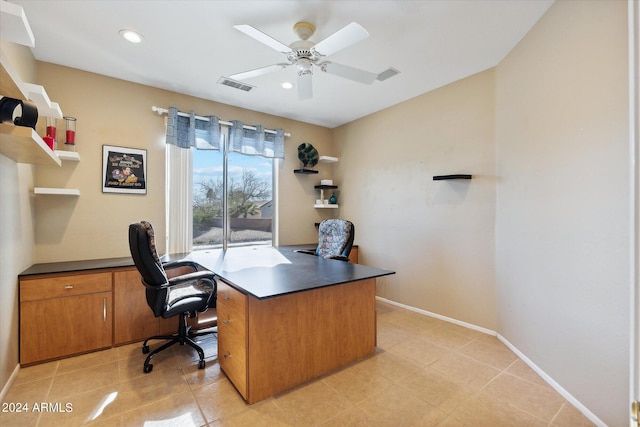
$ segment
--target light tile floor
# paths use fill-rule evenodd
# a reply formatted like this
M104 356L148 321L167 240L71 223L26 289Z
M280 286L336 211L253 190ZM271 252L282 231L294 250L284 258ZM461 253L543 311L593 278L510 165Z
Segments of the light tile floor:
M377 302L378 347L374 355L295 389L250 406L245 404L217 365L215 336L211 335L203 340L207 362L206 370L197 370L197 354L186 346L175 346L155 357L153 370L149 375L142 372L143 358L139 343L21 369L4 400L0 417L0 426L146 426L247 426L251 427L306 426L436 426L440 427L463 426L593 426L588 420L549 386L513 353L494 337L387 304Z

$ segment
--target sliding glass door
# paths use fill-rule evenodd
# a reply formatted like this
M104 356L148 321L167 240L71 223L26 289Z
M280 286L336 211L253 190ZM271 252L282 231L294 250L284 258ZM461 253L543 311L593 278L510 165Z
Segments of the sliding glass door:
M273 244L274 194L274 183L273 173L275 160L226 151L198 150L192 148L193 162L193 250L212 247L260 244Z

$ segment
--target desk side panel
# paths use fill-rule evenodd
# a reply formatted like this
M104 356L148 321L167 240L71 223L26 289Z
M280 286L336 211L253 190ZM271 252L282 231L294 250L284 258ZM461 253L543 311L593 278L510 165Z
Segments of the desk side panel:
M249 308L249 403L254 403L308 381L373 353L375 349L375 278L261 300L248 298Z

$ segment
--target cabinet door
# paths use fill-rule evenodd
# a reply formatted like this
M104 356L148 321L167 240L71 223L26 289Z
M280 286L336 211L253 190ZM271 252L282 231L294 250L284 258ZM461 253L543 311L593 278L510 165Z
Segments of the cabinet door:
M98 349L111 347L112 337L112 292L101 292L97 293L35 301L29 301L21 303L20 360L21 364L25 364L77 354Z
M114 272L114 305L115 309L114 318L114 344L116 345L143 340L151 336L159 334L158 320L154 315L146 300L145 288L141 281L141 277L137 269L132 269Z

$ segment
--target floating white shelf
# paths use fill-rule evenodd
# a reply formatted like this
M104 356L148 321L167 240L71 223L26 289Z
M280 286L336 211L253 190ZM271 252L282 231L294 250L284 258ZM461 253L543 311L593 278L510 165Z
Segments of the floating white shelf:
M58 103L50 101L45 89L43 86L27 83L23 83L28 93L28 99L34 102L38 108L38 112L40 116L56 118L57 119L62 119L63 115Z
M80 190L76 189L52 188L36 187L35 186L34 191L35 194L48 195L57 195L76 196L80 196Z
M18 163L43 164L55 164L61 167L61 161L36 132L31 128L27 127L15 126L11 124L0 124L0 153L12 159Z
M80 161L80 156L78 152L65 151L61 150L54 150L55 154L57 155L59 159L67 161Z
M30 47L35 47L35 39L22 7L6 1L0 1L0 11L2 24L0 27L0 38L6 40Z
M328 163L334 163L338 162L339 159L337 157L325 156L319 156L319 162Z
M27 89L20 78L18 73L2 50L0 50L0 95L16 99L27 99Z
M316 208L323 209L321 208L328 209L337 209L339 206L336 204L314 204L314 208Z

